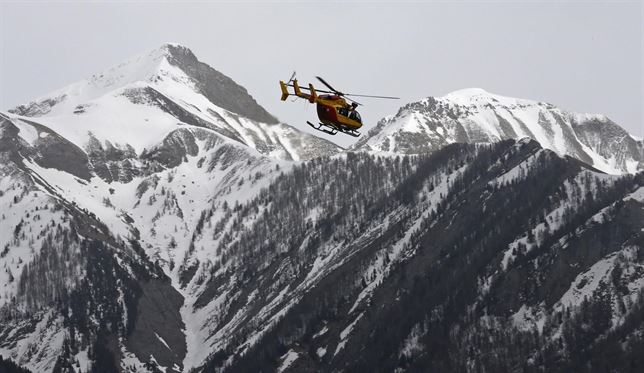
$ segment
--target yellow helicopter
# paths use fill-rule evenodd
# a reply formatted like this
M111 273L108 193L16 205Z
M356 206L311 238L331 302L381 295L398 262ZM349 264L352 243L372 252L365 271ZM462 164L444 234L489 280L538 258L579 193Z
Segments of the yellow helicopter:
M361 104L345 96L391 99L399 99L398 97L351 94L343 93L335 89L322 78L318 76L315 77L331 91L317 90L309 83L308 88L299 86L294 72L288 82L280 81L281 93L282 91L281 100L284 101L290 96L296 96L307 100L311 103L317 104L317 112L320 123L317 126L307 120L307 122L310 126L317 130L333 135L340 132L356 137L361 136L357 130L362 127L363 123L360 115L356 109ZM290 94L287 87L293 87L294 93ZM310 93L305 93L301 91L306 89ZM318 93L326 93L319 96ZM351 105L346 101L351 101Z

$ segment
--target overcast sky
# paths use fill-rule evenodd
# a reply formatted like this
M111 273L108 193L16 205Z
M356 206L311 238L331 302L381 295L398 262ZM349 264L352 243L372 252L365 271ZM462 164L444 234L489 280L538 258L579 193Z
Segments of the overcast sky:
M316 120L314 107L303 102L280 102L278 80L287 79L295 69L302 83L313 81L315 75L321 75L337 88L346 92L401 96L399 101L364 99L361 111L367 132L382 117L396 112L399 106L429 96L440 96L461 88L478 87L497 94L549 102L569 110L605 114L635 135L644 136L643 93L644 10L641 1L609 2L535 2L529 1L457 2L294 2L128 2L83 4L79 2L4 2L0 1L0 107L4 110L91 75L134 55L168 42L177 42L190 48L199 58L245 87L268 111L289 124L308 131L305 120ZM335 136L340 145L348 145L354 138Z

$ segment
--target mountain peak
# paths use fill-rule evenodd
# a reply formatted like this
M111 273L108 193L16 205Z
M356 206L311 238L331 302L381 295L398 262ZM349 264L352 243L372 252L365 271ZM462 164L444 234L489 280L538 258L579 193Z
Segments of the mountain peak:
M173 42L166 42L161 45L160 49L177 48L190 49L185 46L179 43Z
M108 95L120 95L124 89L143 84L157 87L162 86L174 92L197 92L218 107L258 122L273 124L278 123L277 119L271 115L252 98L245 88L235 83L232 79L199 60L190 49L178 43L167 42L154 49L141 53L88 78L40 97L25 105L21 105L8 111L25 116L55 116L72 114L79 106L88 105L95 100Z
M455 104L463 106L477 106L481 104L490 104L510 106L511 105L524 105L539 104L535 101L521 99L499 95L489 92L481 88L466 88L451 92L446 95L441 97L437 97L438 100L446 101Z
M176 59L178 55L191 56L196 59L190 50L177 44L167 43L129 58L122 62L111 66L85 79L71 84L37 98L27 104L19 106L8 111L25 116L35 116L33 117L63 115L74 111L78 105L84 105L103 96L138 82L152 82L160 75L167 75L172 68L171 61Z
M161 54L167 58L171 59L180 58L185 58L187 57L192 60L198 61L197 57L194 54L189 48L181 44L177 43L170 42L166 42L161 45L157 50L161 52Z
M157 47L148 50L138 54L135 58L141 56L147 55L152 56L154 55L170 57L175 53L179 52L182 53L187 53L192 54L190 48L182 44L174 42L164 42Z
M485 90L481 88L471 87L473 88L466 88L454 91L448 94L447 96L451 96L470 97L484 95L490 95L490 93Z

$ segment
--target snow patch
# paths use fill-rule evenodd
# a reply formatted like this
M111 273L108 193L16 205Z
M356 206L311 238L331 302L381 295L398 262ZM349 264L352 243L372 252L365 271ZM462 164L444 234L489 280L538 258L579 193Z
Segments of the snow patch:
M286 354L281 357L281 363L278 369L278 373L284 372L288 367L289 367L298 359L299 355L298 353L292 350L289 350Z

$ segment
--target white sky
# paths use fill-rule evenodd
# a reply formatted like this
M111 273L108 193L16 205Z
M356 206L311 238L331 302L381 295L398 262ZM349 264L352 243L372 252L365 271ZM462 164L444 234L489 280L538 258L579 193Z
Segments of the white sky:
M321 75L337 88L346 92L400 96L398 101L362 99L363 133L373 127L381 117L395 113L400 106L427 96L440 96L457 89L479 87L498 94L549 102L569 110L605 114L635 135L644 136L643 103L644 8L641 1L603 2L536 2L530 1L406 2L356 1L294 2L103 2L99 3L11 2L0 0L0 108L7 109L70 83L83 79L129 57L167 42L178 42L190 48L199 58L245 87L266 109L281 120L308 132L306 121L316 119L314 107L303 102L280 102L278 80L287 79L295 69L302 83L314 82L314 75ZM329 137L345 147L355 140L346 136Z

